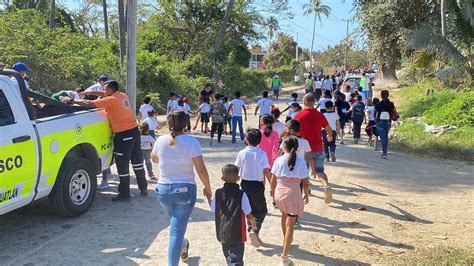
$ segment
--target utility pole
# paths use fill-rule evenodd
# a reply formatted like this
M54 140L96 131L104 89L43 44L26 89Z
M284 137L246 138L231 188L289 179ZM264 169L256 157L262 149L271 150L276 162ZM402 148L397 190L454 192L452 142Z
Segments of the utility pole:
M350 19L346 20L343 19L342 21L346 21L347 22L346 33L346 46L344 60L344 71L347 71L347 65L349 44L348 36L349 34L349 22L351 21Z
M128 0L127 7L127 56L126 79L126 92L130 100L133 113L135 114L136 110L136 59L137 39L137 35L136 31L137 25L137 0Z
M296 60L297 62L299 57L298 44L298 34L297 32L297 36L296 40L297 38L296 43Z
M445 9L445 0L441 0L440 8L441 14L441 32L442 36L445 36L445 18L446 14Z

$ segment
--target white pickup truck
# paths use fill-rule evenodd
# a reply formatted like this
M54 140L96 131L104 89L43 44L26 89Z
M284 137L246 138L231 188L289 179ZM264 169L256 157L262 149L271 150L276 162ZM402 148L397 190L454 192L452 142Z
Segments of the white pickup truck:
M112 134L106 114L104 110L92 109L68 105L26 89L22 78L15 70L0 70L0 215L29 204L38 199L48 196L53 207L59 214L70 217L78 216L88 211L95 199L97 187L97 174L109 167L112 162Z

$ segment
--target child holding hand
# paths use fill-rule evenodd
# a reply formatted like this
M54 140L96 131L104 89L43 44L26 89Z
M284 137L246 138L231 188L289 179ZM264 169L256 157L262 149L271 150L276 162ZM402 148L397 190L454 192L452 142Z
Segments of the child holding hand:
M245 216L254 230L257 228L255 219L251 213L252 209L247 194L240 189L237 183L240 179L239 174L239 168L231 164L227 164L222 169L222 181L225 181L223 188L217 189L211 202L211 209L215 214L216 235L218 240L222 245L222 249L228 265L243 265L244 245L246 241Z

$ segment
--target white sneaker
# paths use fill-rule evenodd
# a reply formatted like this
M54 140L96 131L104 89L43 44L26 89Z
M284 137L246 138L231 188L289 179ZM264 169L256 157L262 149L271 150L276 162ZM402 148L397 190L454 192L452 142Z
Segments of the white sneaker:
M104 182L103 180L101 183L97 188L99 190L104 190L109 188L110 186L108 182L106 181Z
M281 258L281 262L280 265L283 266L288 266L293 265L293 262L288 258Z

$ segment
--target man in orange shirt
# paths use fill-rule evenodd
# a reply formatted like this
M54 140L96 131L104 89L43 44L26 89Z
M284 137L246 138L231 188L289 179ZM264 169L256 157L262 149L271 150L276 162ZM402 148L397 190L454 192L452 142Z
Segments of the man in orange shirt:
M130 101L127 95L119 91L119 86L117 81L111 80L104 83L104 92L101 92L103 98L97 100L67 99L65 101L71 104L76 104L87 107L105 108L114 136L114 155L120 180L119 189L119 195L113 198L112 201L121 202L129 202L131 198L130 195L130 181L129 166L130 160L136 176L138 185L142 196L148 195L147 188L147 183L143 164L142 153L140 145L140 135L135 118L132 111Z

